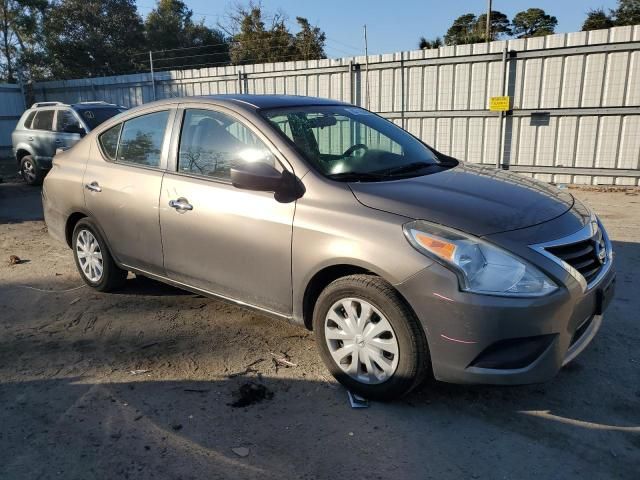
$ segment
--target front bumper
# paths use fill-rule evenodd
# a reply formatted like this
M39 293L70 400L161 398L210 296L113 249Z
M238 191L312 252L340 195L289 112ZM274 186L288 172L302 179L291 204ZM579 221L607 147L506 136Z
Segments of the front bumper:
M460 291L454 274L438 263L434 264L396 287L412 306L425 330L430 349L434 376L439 380L455 383L473 383L510 385L542 382L551 379L561 367L577 356L595 336L602 322L602 312L613 295L615 286L615 272L612 262L599 282L586 291L576 282L567 277L563 288L547 296L539 298L516 298L480 295Z

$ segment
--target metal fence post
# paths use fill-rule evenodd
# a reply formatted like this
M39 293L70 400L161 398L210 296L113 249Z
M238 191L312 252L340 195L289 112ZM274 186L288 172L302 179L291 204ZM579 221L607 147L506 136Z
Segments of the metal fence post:
M152 51L149 51L150 69L151 84L152 90L152 97L154 101L156 100L156 96L155 79L154 73L153 58Z

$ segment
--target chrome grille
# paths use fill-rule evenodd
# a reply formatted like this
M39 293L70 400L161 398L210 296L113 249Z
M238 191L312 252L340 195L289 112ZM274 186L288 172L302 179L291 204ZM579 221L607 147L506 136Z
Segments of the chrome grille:
M597 277L606 262L607 257L606 246L601 229L598 227L592 237L574 243L544 247L547 251L572 267L576 270L583 276L588 284Z

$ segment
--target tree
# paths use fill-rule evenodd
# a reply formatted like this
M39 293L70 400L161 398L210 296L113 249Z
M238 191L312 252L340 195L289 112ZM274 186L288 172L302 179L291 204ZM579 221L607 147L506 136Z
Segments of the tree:
M612 28L615 24L613 18L609 15L602 9L594 9L596 10L591 10L587 13L587 17L584 22L582 27L582 31Z
M56 78L77 78L126 73L142 67L137 59L144 60L144 57L135 54L143 50L145 42L142 19L138 14L134 0L54 0L44 23L45 45L52 74Z
M635 25L640 24L640 0L618 0L618 6L612 13L615 19L615 25L618 26Z
M475 15L471 13L467 13L455 19L451 27L447 31L444 37L445 44L450 45L457 45L481 42L484 41L484 32L482 35L478 35L477 30L477 19Z
M422 49L435 49L441 47L443 44L441 37L437 37L433 40L428 40L424 37L421 37L419 41L419 48Z
M532 8L517 13L512 20L513 30L513 34L521 38L525 38L541 36L553 34L558 22L556 17L547 14L544 10L537 8Z
M264 15L260 5L250 3L248 7L238 5L228 16L228 23L223 28L232 39L230 51L232 63L237 64L302 60L325 58L324 47L325 35L320 28L311 25L306 18L297 17L297 22L301 30L294 36L287 27L287 18L285 14L279 12L269 16Z
M154 66L164 69L169 68L188 67L203 64L226 64L229 60L229 44L223 32L207 27L203 22L195 23L192 18L193 12L180 0L159 0L155 8L148 15L145 22L146 45L148 50L160 52L154 56ZM189 51L179 51L187 47ZM170 51L159 53L165 49Z
M30 64L24 61L30 58L34 59L41 53L41 29L44 12L48 5L47 0L1 0L0 5L0 39L2 55L2 78L8 82L14 82L20 75L16 74L16 69L22 70ZM21 74L23 79L32 77L34 72L29 69Z
M300 31L295 35L294 42L294 47L304 60L327 58L323 48L326 40L326 35L318 26L312 26L306 18L300 17L296 17L296 21L300 27Z
M511 35L511 24L507 16L503 12L491 10L491 33L490 40L496 40L505 35ZM482 37L486 42L486 12L477 17L474 28L475 34Z

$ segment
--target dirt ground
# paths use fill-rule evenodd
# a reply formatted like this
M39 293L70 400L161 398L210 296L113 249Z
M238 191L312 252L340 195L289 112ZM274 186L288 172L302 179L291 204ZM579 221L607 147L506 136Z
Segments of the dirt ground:
M599 213L614 240L618 273L618 292L597 338L582 355L548 384L509 388L457 386L431 382L403 400L391 404L373 403L366 409L351 409L344 389L335 383L319 360L311 334L301 328L131 275L123 292L102 295L82 286L69 249L49 238L42 220L39 191L5 177L0 187L0 479L91 479L374 478L441 479L640 478L640 194L575 191ZM259 402L239 408L232 406L246 382L246 392ZM275 366L272 354L286 359L296 366ZM18 255L23 263L9 266L9 255Z

